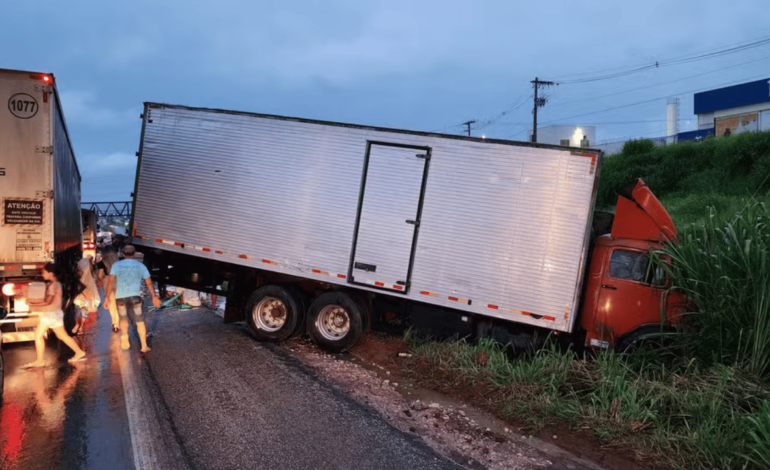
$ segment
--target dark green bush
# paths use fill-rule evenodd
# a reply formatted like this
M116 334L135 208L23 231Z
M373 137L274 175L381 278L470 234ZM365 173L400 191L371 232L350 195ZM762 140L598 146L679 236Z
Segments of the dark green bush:
M629 141L624 144L622 152L627 155L637 155L649 153L653 150L655 146L652 140L646 139L639 140L633 140Z
M744 133L732 136L707 139L700 142L686 142L665 146L654 146L650 140L629 141L625 145L622 153L605 158L601 174L597 202L600 207L612 206L624 187L637 178L642 178L659 198L672 194L692 195L697 194L719 194L746 197L763 188L770 190L770 132Z

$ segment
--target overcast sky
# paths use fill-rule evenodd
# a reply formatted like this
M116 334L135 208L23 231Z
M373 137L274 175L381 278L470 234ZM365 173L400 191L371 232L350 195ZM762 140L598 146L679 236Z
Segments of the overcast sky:
M540 124L597 125L597 140L665 135L665 99L678 96L682 101L680 130L696 129L692 108L693 92L770 77L770 45L587 83L568 83L570 79L602 76L770 37L770 10L766 0L720 1L703 0L593 1L418 1L316 0L270 2L233 0L199 1L132 0L127 2L39 1L4 1L0 6L0 67L54 73L83 178L83 201L128 201L138 150L142 102L152 101L460 134L465 120L479 120L473 134L524 141L531 126L531 80L535 77L564 83L549 90L549 103L539 111Z

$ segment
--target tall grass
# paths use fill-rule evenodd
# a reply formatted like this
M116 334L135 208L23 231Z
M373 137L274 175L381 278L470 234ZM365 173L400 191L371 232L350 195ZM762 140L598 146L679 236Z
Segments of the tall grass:
M474 344L462 341L441 343L413 341L414 356L408 366L412 376L425 386L470 398L486 405L502 417L518 421L533 431L555 423L566 423L575 430L590 430L602 443L611 444L620 453L631 449L627 454L654 468L770 468L770 390L761 382L737 368L720 365L705 367L698 361L681 359L665 362L652 352L625 357L613 352L602 351L592 360L581 359L576 353L549 346L530 357L510 357L505 347L488 339Z
M671 275L675 287L685 292L697 305L698 334L693 345L695 355L707 363L718 363L736 366L762 377L770 377L770 226L770 214L764 202L749 200L737 215L719 215L713 208L703 223L680 229L680 241L676 244L670 244L655 257ZM669 258L670 263L660 261Z

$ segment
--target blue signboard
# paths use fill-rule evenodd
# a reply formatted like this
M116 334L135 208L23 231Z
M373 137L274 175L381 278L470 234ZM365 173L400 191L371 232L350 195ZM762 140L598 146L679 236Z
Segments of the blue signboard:
M770 102L770 78L718 89L694 94L694 115L702 114L749 105Z
M711 128L678 133L677 138L677 142L692 141L697 141L707 137L715 135L715 128Z

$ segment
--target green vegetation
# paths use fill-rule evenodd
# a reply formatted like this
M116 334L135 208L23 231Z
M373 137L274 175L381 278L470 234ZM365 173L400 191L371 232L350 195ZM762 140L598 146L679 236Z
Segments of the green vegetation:
M699 142L686 142L674 145L655 147L650 140L630 141L624 147L623 152L605 158L601 174L597 203L598 207L605 208L613 207L617 197L629 183L641 177L658 197L672 216L677 227L704 220L709 214L708 208L712 207L720 214L736 213L745 205L745 199L760 195L762 202L766 200L770 182L770 132L744 133L728 137L709 138Z
M696 360L677 359L661 360L659 354L647 351L625 357L613 352L602 352L590 360L582 359L572 351L563 352L552 345L531 357L511 357L505 347L490 340L483 340L475 344L459 341L441 343L413 341L414 356L409 367L413 377L424 386L473 399L484 404L499 415L522 423L531 431L564 422L574 431L589 431L604 444L634 450L629 454L618 449L618 455L633 455L639 462L654 468L766 468L770 458L770 390L765 383L735 367L719 365L704 367Z
M645 350L627 356L605 351L588 360L570 350L564 351L552 345L530 357L512 357L506 347L485 339L475 344L460 341L441 343L412 341L415 354L409 367L415 378L426 386L480 400L503 417L518 420L534 430L560 422L576 430L587 430L601 441L633 450L636 459L652 467L691 468L770 468L770 233L768 208L770 185L770 132L731 136L656 148L648 141L629 142L621 154L606 158L600 182L598 206L611 207L624 186L641 176L661 200L676 222L680 241L653 255L658 264L668 271L675 288L686 292L699 309L692 317L697 333L681 333L671 348Z
M770 213L764 202L750 201L737 214L730 213L727 217L719 216L713 208L707 218L700 224L689 225L679 232L680 240L678 244L670 244L660 253L654 254L661 266L669 272L677 289L685 292L698 307L697 321L699 334L685 343L688 356L696 357L706 364L721 364L738 367L757 376L770 378L770 226ZM670 264L662 261L663 256L670 259Z

